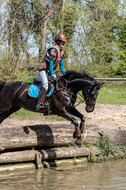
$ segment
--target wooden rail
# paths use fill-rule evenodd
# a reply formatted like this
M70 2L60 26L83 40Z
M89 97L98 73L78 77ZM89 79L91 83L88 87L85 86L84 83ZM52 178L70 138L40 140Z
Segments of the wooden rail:
M96 80L109 81L126 81L126 78L95 78Z

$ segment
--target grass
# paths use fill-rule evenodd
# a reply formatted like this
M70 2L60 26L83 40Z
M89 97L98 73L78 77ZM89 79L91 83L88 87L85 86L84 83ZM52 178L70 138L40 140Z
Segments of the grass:
M100 151L100 153L97 160L98 161L108 160L115 159L125 158L126 156L126 152L125 148L121 145L119 145L111 141L108 136L103 136L100 141L98 141L95 145Z
M43 117L48 120L49 120L52 119L50 120L60 121L64 121L65 119L59 116L55 115L43 116L43 114L41 113L33 112L26 110L22 108L20 110L16 112L11 115L13 117L15 117L23 119L42 119Z
M109 84L107 83L105 83L103 87L100 89L97 101L97 103L108 104L115 104L126 105L126 82L119 82L117 83L113 82L109 82Z

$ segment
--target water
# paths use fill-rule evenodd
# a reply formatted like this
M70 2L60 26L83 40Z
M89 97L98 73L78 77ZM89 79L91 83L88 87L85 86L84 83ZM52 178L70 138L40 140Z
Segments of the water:
M0 173L0 190L105 190L126 190L126 160L121 160L117 161L108 162L100 163L86 163L83 165L65 167L65 168L50 169L32 170L28 170L9 172Z

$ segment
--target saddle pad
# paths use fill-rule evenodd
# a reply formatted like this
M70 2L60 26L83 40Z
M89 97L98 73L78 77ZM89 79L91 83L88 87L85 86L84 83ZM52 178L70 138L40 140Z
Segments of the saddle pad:
M39 87L39 85L37 85L31 84L29 88L28 94L30 97L37 98L38 97L40 92ZM52 87L48 94L47 93L46 97L50 97L52 94L54 90L54 87Z
M31 84L29 88L28 95L29 93L29 96L36 98L39 96L39 85L37 85Z

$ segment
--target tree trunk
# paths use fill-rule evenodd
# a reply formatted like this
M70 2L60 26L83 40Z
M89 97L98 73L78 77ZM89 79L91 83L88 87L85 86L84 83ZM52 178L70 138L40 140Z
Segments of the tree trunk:
M0 151L2 151L6 149L12 149L25 148L40 147L44 146L45 147L54 147L68 145L73 140L73 133L75 130L75 129L74 125L67 125L61 124L56 125L52 124L53 125L40 125L24 126L16 128L16 127L5 128L1 128L0 133ZM95 126L91 127L91 129L88 125L88 128L87 133L82 134L82 140L86 141L87 142L95 142L99 140L100 140L101 137L99 128L95 128ZM85 136L86 134L86 138Z
M61 14L62 12L61 19L62 17L61 24L61 32L63 35L64 31L64 14L65 4L65 0L63 0L62 3L62 9Z
M41 31L39 43L39 62L41 62L44 57L45 51L46 35L46 25L47 21L45 20L44 19L43 24L41 28Z
M48 4L44 4L44 18L41 28L40 36L39 45L39 62L41 62L44 57L46 45L46 36L47 24L47 20L50 14L50 6Z
M44 149L34 150L19 151L13 152L1 153L0 156L0 164L18 163L21 162L31 162L37 160L36 158L38 157L40 161L41 162L47 160L54 160L58 159L73 158L82 157L86 157L90 156L90 153L93 152L95 156L99 154L99 150L95 147L92 147L92 149L85 147L77 148L79 147L63 147L61 148Z
M7 149L26 148L45 146L52 146L50 147L59 146L63 146L68 144L73 140L73 136L74 126L72 125L62 125L62 124L57 126L55 125L42 125L24 126L16 128L15 127L11 128L7 128L1 129L0 134L0 149L1 151Z

